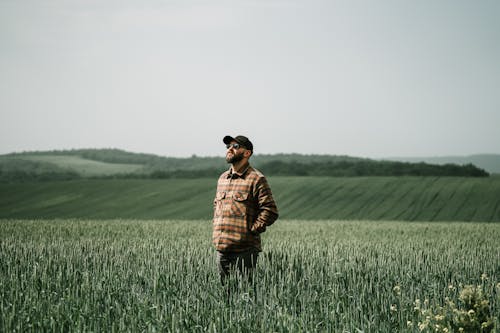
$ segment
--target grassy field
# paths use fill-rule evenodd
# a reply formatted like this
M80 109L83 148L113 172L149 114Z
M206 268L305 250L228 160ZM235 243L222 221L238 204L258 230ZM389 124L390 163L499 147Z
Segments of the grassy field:
M499 325L500 309L500 223L455 223L327 221L280 220L263 235L264 251L260 257L253 287L236 277L232 280L234 290L230 299L226 300L216 272L214 252L211 245L211 224L209 220L0 220L0 331L103 332L141 331L184 332L441 332L472 324L484 313L487 322L485 330ZM471 312L467 307L467 295L473 295L482 305ZM468 332L479 332L476 326L470 326Z
M269 178L282 218L295 219L344 219L428 221L471 221L500 222L500 176L486 178L444 177L348 177L344 178L322 177L275 177ZM212 215L212 204L217 179L203 178L199 179L166 179L162 180L142 179L89 180L0 184L0 217L7 218L98 218L102 219L117 218L172 219L210 219Z

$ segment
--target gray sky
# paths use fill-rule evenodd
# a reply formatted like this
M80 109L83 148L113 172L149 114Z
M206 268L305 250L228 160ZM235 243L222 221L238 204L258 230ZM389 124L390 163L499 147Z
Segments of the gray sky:
M224 155L222 136L244 134L254 142L256 153L342 154L366 157L460 155L500 152L500 1L421 0L415 1L384 1L254 0L206 1L0 0L0 154L16 151L82 148L114 148L172 156L205 156Z

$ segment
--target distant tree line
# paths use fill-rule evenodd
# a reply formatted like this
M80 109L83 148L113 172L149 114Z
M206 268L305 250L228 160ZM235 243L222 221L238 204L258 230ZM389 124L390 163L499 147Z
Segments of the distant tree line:
M267 163L260 168L267 174L277 176L322 176L343 177L366 176L446 176L469 177L486 177L490 175L487 172L471 164L461 166L454 164L437 165L424 163L414 163L383 161L364 160L362 161L348 161L332 162L310 163L306 164L298 162L294 162L286 163L278 161L274 161Z
M24 155L35 155L45 156L49 155L60 156L78 156L87 159L109 163L130 164L150 164L164 158L153 154L138 153L134 153L114 148L106 148L104 149L80 149L62 150L40 151L25 152L19 153L14 153L6 155L12 157L21 157Z
M264 174L271 176L317 176L340 177L373 176L439 176L462 177L488 177L489 173L471 164L461 165L463 166L453 164L437 165L422 163L408 163L404 162L374 161L368 160L364 161L319 162L308 163L272 161L261 165L259 168ZM207 169L181 170L156 170L149 173L140 175L134 174L125 174L110 176L116 178L150 178L157 179L180 178L194 178L215 177L219 176L224 169L216 168L205 168Z
M472 164L461 165L453 164L438 165L434 164L387 161L378 161L366 159L351 160L347 159L333 160L329 161L318 159L306 162L290 160L281 161L276 159L256 163L258 169L268 176L317 176L340 177L373 176L444 176L467 177L488 177L488 173ZM65 180L85 178L110 179L158 179L181 178L195 178L216 177L229 166L224 163L220 163L221 158L218 158L218 165L212 164L212 158L202 159L204 158L190 157L191 164L189 168L177 164L167 166L165 161L146 166L138 173L117 173L109 175L91 176L84 176L75 171L61 167L55 164L51 163L21 159L14 156L0 159L0 182L38 181ZM196 159L202 160L201 166L196 164ZM173 159L178 162L183 159Z

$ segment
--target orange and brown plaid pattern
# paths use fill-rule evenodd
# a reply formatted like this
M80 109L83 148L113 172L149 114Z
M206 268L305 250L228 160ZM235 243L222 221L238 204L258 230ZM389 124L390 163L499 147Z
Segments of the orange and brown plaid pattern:
M260 234L278 218L278 211L269 186L263 174L249 166L241 174L231 173L231 169L223 173L218 180L216 195L214 201L213 236L213 242L217 250L223 252L239 252L249 250L253 248L261 251L261 243Z

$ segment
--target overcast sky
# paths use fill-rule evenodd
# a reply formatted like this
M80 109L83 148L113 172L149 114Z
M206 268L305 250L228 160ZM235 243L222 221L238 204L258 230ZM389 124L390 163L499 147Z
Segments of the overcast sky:
M226 1L154 0L141 1L69 0L0 0L0 154L17 151L85 148L113 148L171 156L222 156L225 152L222 142L223 135L246 134L254 143L256 153L338 154L367 157L460 155L500 152L500 1L421 0L409 1L230 0Z

